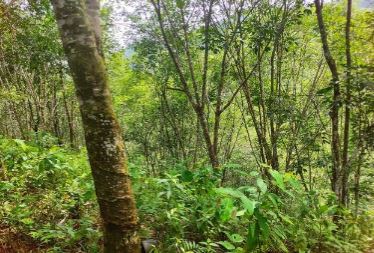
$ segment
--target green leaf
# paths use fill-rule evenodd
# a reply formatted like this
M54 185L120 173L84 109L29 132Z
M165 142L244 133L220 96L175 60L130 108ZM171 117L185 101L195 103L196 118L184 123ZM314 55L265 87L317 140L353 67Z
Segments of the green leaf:
M193 179L193 174L192 172L188 170L184 170L181 175L181 180L184 182L191 182Z
M290 216L279 214L280 218L284 221L292 225L293 225L293 223L289 217Z
M251 223L249 226L247 240L247 251L250 252L251 252L256 249L256 248L258 244L258 227L257 222L255 223Z
M215 191L220 194L232 196L232 197L240 199L244 207L249 215L252 215L256 204L256 201L254 201L250 199L243 193L238 190L237 190L230 188L216 188Z
M15 187L11 182L4 181L0 181L0 190L2 191L6 191L11 189Z
M252 171L248 174L253 177L256 177L260 174L256 171Z
M239 217L244 215L246 211L247 210L241 210L236 213L236 217Z
M221 221L225 222L229 220L231 217L232 212L234 208L233 200L229 198L224 198L226 199L223 199L221 204L222 208L221 212L219 218L220 216Z
M226 232L225 233L231 242L236 243L240 243L244 241L244 239L241 235L237 234L230 234Z
M276 184L280 189L285 190L285 187L283 177L278 171L274 170L270 170L270 173L274 179L276 183Z
M257 193L257 189L256 187L246 186L242 186L244 187L239 187L238 190L245 192L247 192L251 194L255 194Z
M317 91L316 94L319 95L324 95L332 91L333 87L332 86L328 86L328 87L323 88Z
M271 193L267 195L268 199L272 202L273 206L273 207L278 209L278 202L281 202L278 196L275 194L274 194Z
M267 185L266 184L263 180L264 179L258 178L256 182L258 187L259 187L260 190L262 194L266 193L267 189Z
M219 241L221 242L217 242L225 248L225 249L230 250L234 250L235 248L235 246L229 242L227 241Z
M270 230L269 226L267 222L267 220L263 215L259 214L257 217L260 230L261 230L261 233L263 237L263 239L267 240L270 234Z
M256 202L252 200L251 200L248 198L243 194L240 198L242 202L243 206L246 210L249 215L252 215L253 214Z
M20 146L23 151L25 151L27 147L27 146L23 140L19 139L14 139L14 143L15 142Z
M31 225L35 223L34 222L31 218L24 218L20 220L23 224L27 225Z
M215 188L214 191L218 193L218 194L231 196L236 198L240 198L243 193L237 190L230 188Z

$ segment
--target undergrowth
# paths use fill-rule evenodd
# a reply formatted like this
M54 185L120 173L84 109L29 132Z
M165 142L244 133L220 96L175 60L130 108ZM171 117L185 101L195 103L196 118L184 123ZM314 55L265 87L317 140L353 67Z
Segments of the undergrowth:
M221 173L206 166L192 171L181 165L175 165L162 174L151 175L142 162L132 159L133 163L129 163L141 223L140 232L143 238L155 238L159 243L154 252L168 253L185 252L229 252L233 253L248 252L362 252L370 242L374 227L373 210L362 210L359 216L355 217L350 210L338 207L333 194L328 191L317 190L307 191L293 173L282 173L264 167L268 172L268 177L258 173L256 167L252 171L239 173L245 183L239 186L227 182L220 188ZM9 227L33 239L42 251L51 252L99 252L101 243L101 226L92 181L85 150L73 151L46 141L37 143L18 140L0 139L0 225Z

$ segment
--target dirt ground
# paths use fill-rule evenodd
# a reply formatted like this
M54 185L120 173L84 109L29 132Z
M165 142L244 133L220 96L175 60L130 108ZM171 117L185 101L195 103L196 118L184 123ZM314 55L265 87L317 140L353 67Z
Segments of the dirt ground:
M8 227L6 226L0 225L0 253L36 253L43 252L43 250L38 247L33 241L32 238L28 238L27 236L17 233Z

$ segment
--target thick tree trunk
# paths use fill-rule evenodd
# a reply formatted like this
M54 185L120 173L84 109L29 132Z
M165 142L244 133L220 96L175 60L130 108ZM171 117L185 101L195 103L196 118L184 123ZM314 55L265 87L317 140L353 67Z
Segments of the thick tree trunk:
M98 47L99 38L91 19L88 15L87 7L84 0L51 0L53 5L64 48L73 77L75 83L77 96L80 104L80 109L83 123L88 154L95 184L96 192L104 227L104 252L111 253L140 253L139 237L137 233L138 221L135 203L131 188L130 179L125 159L124 144L119 126L113 111L104 62L101 51ZM94 3L90 7L98 4Z

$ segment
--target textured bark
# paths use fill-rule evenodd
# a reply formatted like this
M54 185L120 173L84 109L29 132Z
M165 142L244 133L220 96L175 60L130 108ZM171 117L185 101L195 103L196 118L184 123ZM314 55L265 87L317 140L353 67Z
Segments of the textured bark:
M96 28L91 23L88 13L88 9L84 0L51 0L53 5L64 48L73 77L79 102L84 129L87 149L94 180L96 192L104 227L104 252L111 253L140 253L139 239L137 234L138 222L137 214L124 152L124 143L118 123L114 115L103 58L101 52L98 48Z
M332 127L332 131L331 150L333 163L332 168L332 180L331 178L332 189L336 194L339 199L341 199L341 164L339 132L339 123L340 91L339 76L336 63L330 51L327 38L327 34L323 19L322 10L322 4L320 0L315 0L316 13L323 50L325 58L329 68L332 75L332 79L331 83L333 88L333 100L332 105L330 110L330 114Z
M104 57L101 40L101 36L100 17L100 5L99 0L85 0L87 11L88 16L90 24L95 36L96 43L96 47L102 57Z

